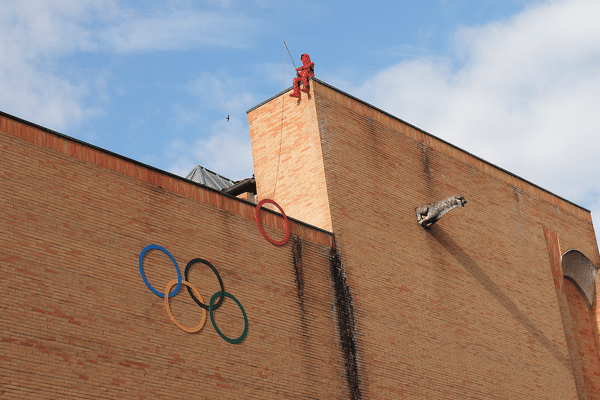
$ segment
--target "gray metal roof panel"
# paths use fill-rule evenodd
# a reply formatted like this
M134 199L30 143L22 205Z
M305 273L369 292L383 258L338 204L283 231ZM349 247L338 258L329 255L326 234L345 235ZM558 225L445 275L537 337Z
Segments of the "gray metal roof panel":
M197 164L192 171L186 176L186 179L191 180L195 182L212 188L217 190L221 190L233 186L236 182L229 179L211 171Z

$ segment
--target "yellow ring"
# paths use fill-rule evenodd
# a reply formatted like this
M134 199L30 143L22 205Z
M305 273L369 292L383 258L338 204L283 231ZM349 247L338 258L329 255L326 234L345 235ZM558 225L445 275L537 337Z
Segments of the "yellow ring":
M202 317L200 323L195 327L189 328L179 323L174 317L170 309L169 302L169 296L165 296L165 307L169 317L175 325L185 332L192 333L198 332L204 325L206 320L207 312L202 307ZM195 287L194 287L188 282L184 280L181 280L181 284L187 286L193 291L195 296L204 304L204 300ZM167 291L164 293L169 293L170 288L179 282L176 278L168 283L166 287Z

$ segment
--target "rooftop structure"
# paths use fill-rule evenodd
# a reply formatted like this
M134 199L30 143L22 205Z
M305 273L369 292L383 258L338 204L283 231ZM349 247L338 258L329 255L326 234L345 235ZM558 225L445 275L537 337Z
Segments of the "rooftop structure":
M232 187L236 182L229 179L207 169L197 164L192 171L185 178L198 183L212 188L216 190L223 190Z

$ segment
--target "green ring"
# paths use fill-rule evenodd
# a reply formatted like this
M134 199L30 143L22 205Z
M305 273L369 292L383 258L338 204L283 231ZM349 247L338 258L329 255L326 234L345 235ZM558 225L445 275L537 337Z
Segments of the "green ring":
M245 338L247 334L248 328L248 320L244 309L241 304L234 296L227 292L223 292L223 295L232 299L238 306L241 310L243 315L245 324L245 328L243 332L239 337L235 339L231 339L226 336L220 331L215 322L213 315L213 304L217 297L221 296L222 291L217 291L211 298L209 304L209 312L211 321L216 331L223 339L229 343L234 344L238 344L242 342Z

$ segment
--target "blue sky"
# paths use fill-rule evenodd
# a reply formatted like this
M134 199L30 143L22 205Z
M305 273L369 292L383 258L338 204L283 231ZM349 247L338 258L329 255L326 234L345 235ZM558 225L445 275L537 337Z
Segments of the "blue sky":
M160 1L78 0L46 1L2 0L0 30L0 110L173 173L185 176L197 163L237 181L253 174L246 110L290 86L294 71L282 41L287 43L297 65L302 52L310 53L318 78L592 211L596 229L600 230L600 3L596 0L558 0L550 1L498 0L327 2L308 1L292 2L265 0Z

